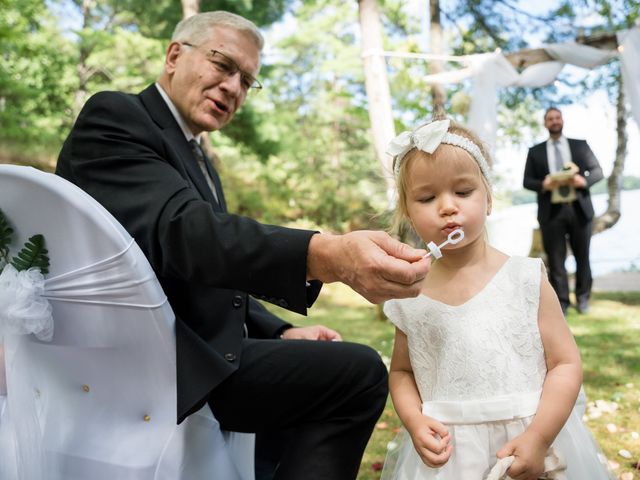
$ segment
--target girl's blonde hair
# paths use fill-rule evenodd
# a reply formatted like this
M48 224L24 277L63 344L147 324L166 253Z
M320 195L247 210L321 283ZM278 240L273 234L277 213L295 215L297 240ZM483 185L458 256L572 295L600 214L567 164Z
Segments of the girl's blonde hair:
M400 235L407 230L414 232L408 217L407 202L406 194L409 182L408 173L410 165L416 160L430 158L439 159L444 154L444 150L439 147L431 154L427 153L416 148L412 149L402 157L399 156L394 158L393 167L395 174L395 179L398 198L395 210L392 219L391 232L396 235ZM472 131L466 127L451 120L447 132L457 135L473 143L479 150L488 165L492 165L491 157L488 150L478 136ZM485 188L490 202L491 202L491 187L489 179L484 175L482 170L476 160L477 170ZM433 121L443 120L447 117L441 117L439 118L434 118ZM456 159L451 159L447 161L456 161ZM395 164L400 161L399 165Z

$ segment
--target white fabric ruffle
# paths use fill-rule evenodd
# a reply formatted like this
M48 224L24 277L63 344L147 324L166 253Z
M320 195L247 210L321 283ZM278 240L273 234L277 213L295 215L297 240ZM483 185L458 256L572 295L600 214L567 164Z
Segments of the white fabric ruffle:
M53 334L53 327L52 308L47 299L43 297L45 286L44 277L38 268L33 268L23 271L18 271L9 263L0 274L0 339L6 335L16 335L35 334L38 339L44 341L51 341Z

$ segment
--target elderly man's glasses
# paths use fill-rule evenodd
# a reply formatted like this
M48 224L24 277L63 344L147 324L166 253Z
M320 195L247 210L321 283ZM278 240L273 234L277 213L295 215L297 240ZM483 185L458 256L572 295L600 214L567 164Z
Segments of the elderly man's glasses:
M228 78L233 76L237 73L240 73L241 85L245 92L251 89L259 90L262 89L262 84L253 76L241 70L235 61L218 50L209 50L206 54L210 62L215 70ZM182 45L194 48L198 48L200 47L186 42L181 42Z

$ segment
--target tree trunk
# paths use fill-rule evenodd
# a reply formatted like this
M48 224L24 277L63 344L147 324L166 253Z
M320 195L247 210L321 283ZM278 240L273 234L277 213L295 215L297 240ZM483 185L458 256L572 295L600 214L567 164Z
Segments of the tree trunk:
M437 54L442 54L443 50L442 46L443 42L442 27L440 19L440 11L439 0L429 0L430 16L430 53ZM442 115L446 114L444 106L446 99L446 93L443 84L435 84L431 86L432 92L433 112L434 116L438 115ZM440 60L432 60L430 63L430 74L437 74L444 72L443 62Z
M359 19L362 41L362 46L365 80L365 85L369 106L368 110L375 152L382 168L383 175L386 181L387 198L389 205L393 205L395 188L392 173L391 157L386 153L387 145L395 135L390 93L385 60L383 56L382 29L376 0L359 0Z
M183 19L188 18L198 13L200 9L200 0L181 0L183 15Z
M91 50L86 46L86 42L81 39L79 45L79 58L76 67L76 71L78 78L78 88L74 95L74 119L78 115L87 99L88 93L87 83L90 77L89 68L87 65L87 60L91 52ZM83 0L81 5L82 19L82 29L89 28L91 23L90 14L92 2L89 0Z
M627 149L627 143L626 122L627 114L625 106L624 87L621 74L618 74L617 79L618 83L617 112L617 142L616 153L612 171L607 181L608 189L608 206L606 212L598 217L594 220L592 232L596 234L610 228L617 223L620 217L621 190L624 166Z

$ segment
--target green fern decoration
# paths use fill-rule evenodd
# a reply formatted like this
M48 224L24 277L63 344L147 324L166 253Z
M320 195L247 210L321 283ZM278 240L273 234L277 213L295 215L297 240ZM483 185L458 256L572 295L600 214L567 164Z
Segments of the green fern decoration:
M0 208L0 265L8 263L9 247L12 238L13 230L10 226L8 220L4 215L4 214Z
M39 234L33 236L26 242L24 246L11 261L11 264L19 271L26 270L33 267L39 267L43 275L48 273L48 268L50 264L47 250L45 247L45 241L43 235Z

